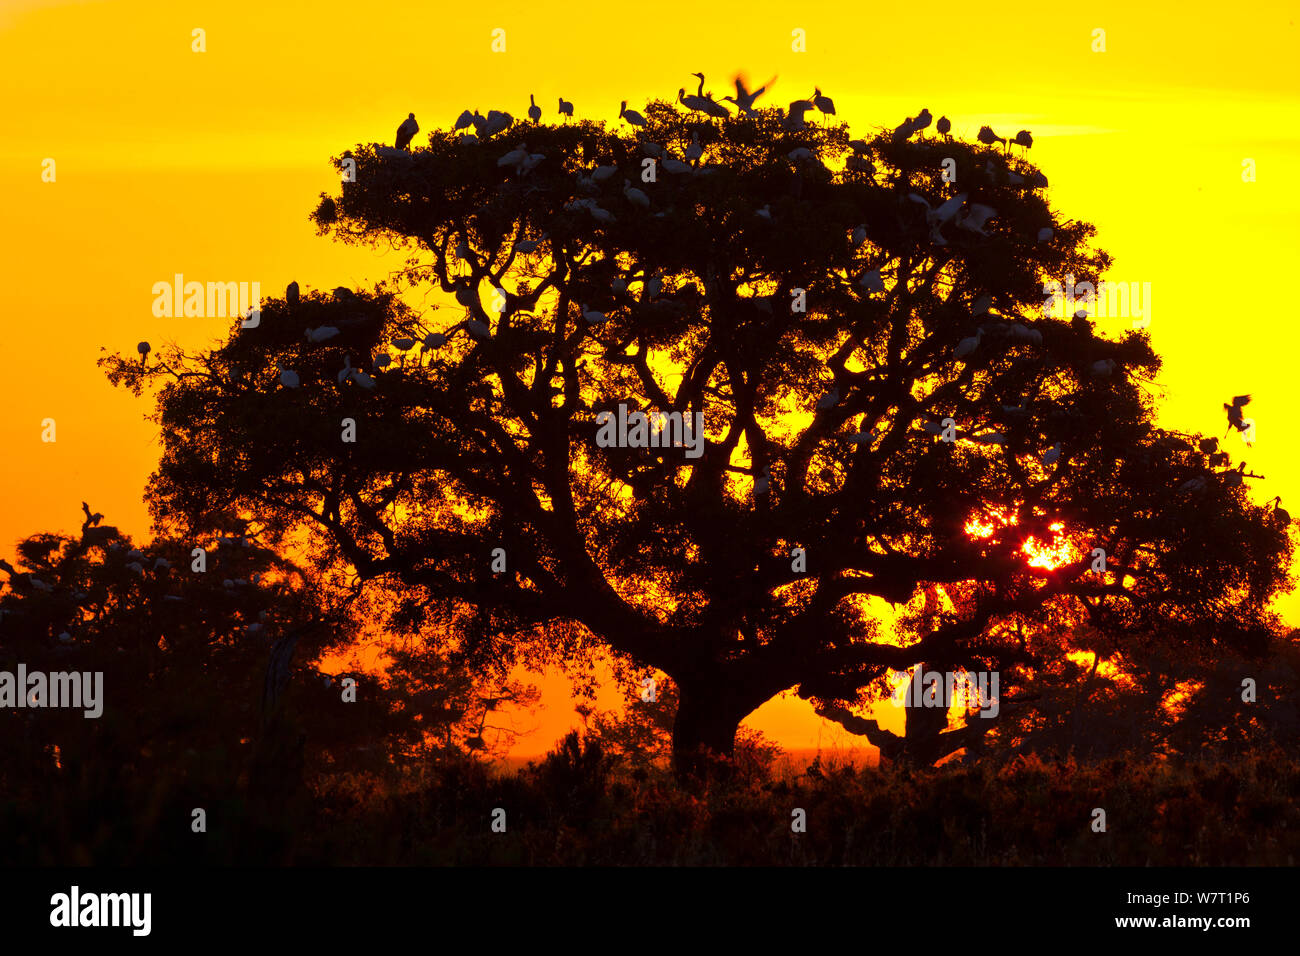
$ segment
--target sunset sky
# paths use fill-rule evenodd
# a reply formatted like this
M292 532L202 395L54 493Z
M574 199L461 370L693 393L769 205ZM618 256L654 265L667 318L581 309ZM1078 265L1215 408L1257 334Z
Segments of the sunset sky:
M1294 316L1278 294L1299 256L1300 89L1294 3L1183 4L1175 15L1125 3L1023 5L774 3L721 6L667 2L635 6L523 3L457 4L316 1L310 4L0 0L0 60L4 65L0 134L1 216L0 353L4 357L0 553L10 557L18 538L40 531L77 531L82 499L127 533L147 540L148 518L140 496L160 453L147 402L110 386L95 364L101 348L133 354L139 340L198 348L226 333L226 319L154 319L152 285L179 273L198 281L260 281L264 295L280 295L290 279L308 289L373 283L398 266L399 255L342 246L317 236L307 217L321 192L337 192L337 174L327 159L360 142L391 142L398 123L413 111L423 130L450 125L464 108L525 114L531 92L551 122L559 94L575 104L578 116L614 121L620 102L672 97L701 69L719 98L740 69L755 83L780 77L762 105L786 104L821 87L856 134L894 126L926 106L969 139L986 122L1003 135L1032 130L1032 158L1051 180L1048 194L1062 218L1090 220L1116 261L1111 280L1151 283L1153 344L1165 360L1161 425L1223 437L1225 400L1249 391L1258 440L1246 453L1258 502L1277 496L1300 515L1300 454L1293 440L1290 403L1297 399ZM791 749L857 740L792 697L771 701L746 721ZM514 721L534 730L515 751L543 752L576 720L561 679L548 677L543 711ZM1300 594L1279 604L1289 623L1300 626ZM506 52L491 52L492 29L506 30ZM45 418L57 422L57 442L40 441ZM191 51L193 29L206 30L206 53ZM42 182L42 162L56 160L56 182ZM795 29L806 31L806 52L791 51ZM1256 182L1241 178L1246 158L1256 161ZM901 727L902 711L886 708L886 726ZM1095 29L1105 30L1105 52L1093 52ZM602 703L611 707L625 692L611 687Z

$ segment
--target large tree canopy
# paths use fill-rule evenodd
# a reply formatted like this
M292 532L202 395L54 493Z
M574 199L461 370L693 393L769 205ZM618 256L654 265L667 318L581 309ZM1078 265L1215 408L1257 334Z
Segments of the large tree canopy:
M895 670L917 663L998 670L1063 650L1046 635L1083 621L1114 639L1158 633L1203 646L1261 647L1275 630L1266 606L1286 581L1291 542L1281 514L1258 507L1216 443L1154 426L1156 358L1145 332L1103 337L1088 318L1055 319L1043 309L1045 280L1100 281L1110 263L1087 223L1065 219L1048 203L1046 178L1025 159L981 145L893 130L852 142L847 126L801 123L772 109L713 121L658 101L630 134L595 123L517 126L478 138L436 129L410 152L362 144L335 162L356 170L315 212L315 222L340 241L406 249L405 268L373 292L338 290L264 302L259 323L203 355L166 351L155 365L117 358L114 373L136 387L158 377L164 456L151 490L162 523L198 529L233 511L254 518L273 539L309 531L317 561L390 589L401 626L434 629L473 666L506 666L527 646L570 657L598 644L671 675L680 695L673 746L683 768L699 747L729 754L740 719L791 687L829 709L850 707ZM702 415L706 440L697 458L688 447L601 447L598 416L620 409ZM937 587L942 604L904 620L902 641L880 628L870 599L902 605Z

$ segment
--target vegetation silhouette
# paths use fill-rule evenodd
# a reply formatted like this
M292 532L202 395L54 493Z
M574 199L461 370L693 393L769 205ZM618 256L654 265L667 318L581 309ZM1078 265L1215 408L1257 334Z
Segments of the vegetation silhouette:
M235 329L220 347L194 354L168 347L152 362L104 358L111 379L137 390L156 384L164 454L148 493L160 529L184 538L240 517L271 547L304 546L311 568L383 595L388 626L429 635L454 668L499 676L520 660L587 661L597 650L670 675L678 697L672 739L680 779L707 777L711 759L733 755L739 722L773 696L792 689L854 732L868 732L855 710L883 697L892 673L909 667L998 672L1007 707L953 740L939 741L946 720L912 714L907 742L885 742L922 765L979 742L1003 721L1026 727L1025 709L1057 714L1079 685L1066 674L1080 654L1130 677L1164 660L1166 678L1231 655L1260 659L1289 640L1269 603L1290 585L1291 525L1278 511L1256 505L1216 441L1155 425L1157 356L1141 330L1105 338L1084 315L1061 320L1042 313L1045 279L1099 283L1112 260L1093 244L1095 228L1052 209L1042 172L990 131L977 142L930 137L916 120L856 141L842 122L806 123L801 103L717 119L658 100L644 108L644 125L612 130L592 121L514 126L500 113L468 134L437 128L408 150L361 144L334 161L346 175L337 196L322 196L313 221L337 241L406 250L406 266L374 289L310 292L264 303L256 327ZM707 440L698 459L681 447L602 447L597 432L621 408L701 416ZM454 297L456 314L399 298L403 289ZM899 610L900 642L883 632L880 610Z

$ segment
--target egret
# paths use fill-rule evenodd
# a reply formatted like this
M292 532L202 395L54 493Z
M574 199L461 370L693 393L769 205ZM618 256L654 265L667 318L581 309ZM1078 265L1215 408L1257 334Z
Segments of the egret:
M500 157L497 161L497 167L512 166L518 168L527 158L528 154L526 144L520 144L520 146L508 152Z
M540 122L542 111L540 107L536 105L534 95L530 93L530 106L527 112L529 118L535 125Z
M621 104L619 117L635 127L645 128L646 124L644 117L638 112L627 108L627 102L625 99Z
M376 387L375 379L365 372L358 369L353 371L352 378L356 383L366 389L371 390Z
M474 119L474 115L468 110L464 110L459 116L455 122L454 127L456 131L467 129L473 125Z
M1050 467L1056 464L1060 457L1061 451L1061 447L1059 443L1055 443L1048 451L1044 453L1041 460L1043 465Z
M294 308L299 304L300 294L299 284L295 281L291 281L286 288L286 303L289 308Z
M684 88L680 88L677 100L693 112L704 112L707 108L707 102L702 96L690 95L686 94Z
M1117 365L1114 359L1107 358L1093 363L1090 367L1091 375L1098 377L1107 377L1114 373Z
M967 193L960 193L941 204L933 213L931 219L932 225L944 225L958 213L967 199Z
M693 131L691 144L687 148L684 153L686 160L694 162L701 158L703 151L698 139L698 134Z
M602 223L607 223L616 221L616 217L611 213L603 208L593 204L587 208L593 218Z
M877 293L885 291L885 286L880 273L877 269L864 273L858 283L869 292L873 293Z
M632 186L625 180L623 192L628 201L636 205L646 208L650 207L650 200L647 194L643 191Z
M967 215L958 221L958 227L982 235L988 235L983 228L989 219L997 216L997 210L992 207L981 204L972 204L969 208Z
M676 174L690 173L692 168L689 164L677 159L670 157L662 160L661 164L665 171Z
M420 130L413 113L410 113L407 119L402 122L397 131L395 145L396 149L409 149L409 145L414 136Z
M1199 476L1185 482L1181 485L1179 490L1185 492L1199 492L1205 490L1206 486L1206 478Z
M766 494L768 491L770 483L770 472L768 466L764 466L762 473L755 481L753 491L756 496Z
M787 154L787 158L795 162L807 161L813 159L813 152L806 147L798 147Z
M807 126L804 114L814 108L814 104L808 100L798 100L791 102L786 117L782 120L784 128L790 131L802 130Z
M323 326L306 330L306 338L313 343L318 343L326 341L340 334L340 330L336 327L332 326Z
M559 97L558 113L562 116L571 119L574 114L574 107L572 103L563 99L563 97Z
M594 182L605 182L614 176L618 171L618 167L613 165L608 166L596 166L591 175Z
M1242 412L1244 408L1251 400L1251 394L1235 396L1230 405L1225 403L1223 407L1226 411L1229 424L1229 431L1234 427L1240 432L1245 432L1248 428L1243 419Z
M607 316L599 311L589 309L584 305L580 307L582 316L590 325L594 325L602 323L607 320Z
M959 359L965 359L976 351L982 339L983 330L979 329L974 336L963 338L954 349L954 356Z
M826 115L834 115L836 112L833 100L829 97L822 95L820 89L815 87L814 95L811 99L813 104L817 110Z
M163 597L163 601L170 602L182 602L183 598L179 596L171 595L167 595Z
M300 384L300 379L297 373L290 369L284 369L277 361L277 368L279 371L279 381L282 386L286 388L297 388Z
M948 140L951 128L951 121L945 116L941 116L936 125L936 130Z

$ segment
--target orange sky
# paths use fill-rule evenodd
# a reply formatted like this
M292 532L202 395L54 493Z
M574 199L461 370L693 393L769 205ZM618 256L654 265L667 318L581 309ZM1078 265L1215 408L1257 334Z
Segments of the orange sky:
M1258 441L1246 453L1260 502L1279 494L1300 514L1300 454L1287 431L1294 386L1292 316L1269 273L1297 261L1300 194L1294 187L1300 143L1294 5L1271 2L1239 6L1193 2L1143 10L1133 3L1089 2L1020 7L944 4L917 18L918 7L758 2L721 10L670 0L614 13L605 5L503 3L462 8L424 2L248 2L0 0L0 61L5 64L0 115L0 172L6 185L0 234L0 352L4 357L0 438L8 454L0 478L0 553L28 533L79 528L82 498L129 534L148 535L141 491L159 453L145 403L109 386L94 364L101 347L130 353L141 339L199 347L225 331L222 319L154 319L151 286L179 272L199 281L259 281L270 295L295 278L306 288L371 283L395 266L395 257L320 240L306 219L320 192L337 190L327 158L358 142L386 141L411 110L425 129L450 123L462 109L506 109L522 117L532 92L551 118L561 93L583 117L615 119L619 101L671 96L702 69L719 97L738 68L758 82L779 73L772 101L785 104L820 85L855 131L897 123L926 106L968 138L985 122L1004 134L1028 127L1056 209L1099 225L1101 245L1117 257L1111 279L1152 283L1154 344L1165 359L1162 425L1223 435L1222 401L1250 391ZM791 748L854 740L796 699L771 701L747 721ZM540 753L575 720L560 680L544 680L547 707L516 722L535 729L515 752ZM1300 594L1279 605L1292 624L1300 624ZM57 442L39 440L44 418L57 421ZM206 30L206 53L191 52L193 28ZM491 52L491 30L506 30L506 52ZM1242 159L1256 160L1257 182L1242 182ZM45 158L56 160L56 182L41 182ZM794 29L806 32L806 53L790 49ZM1106 52L1091 51L1096 28L1106 30ZM885 724L898 727L903 712L885 707Z

